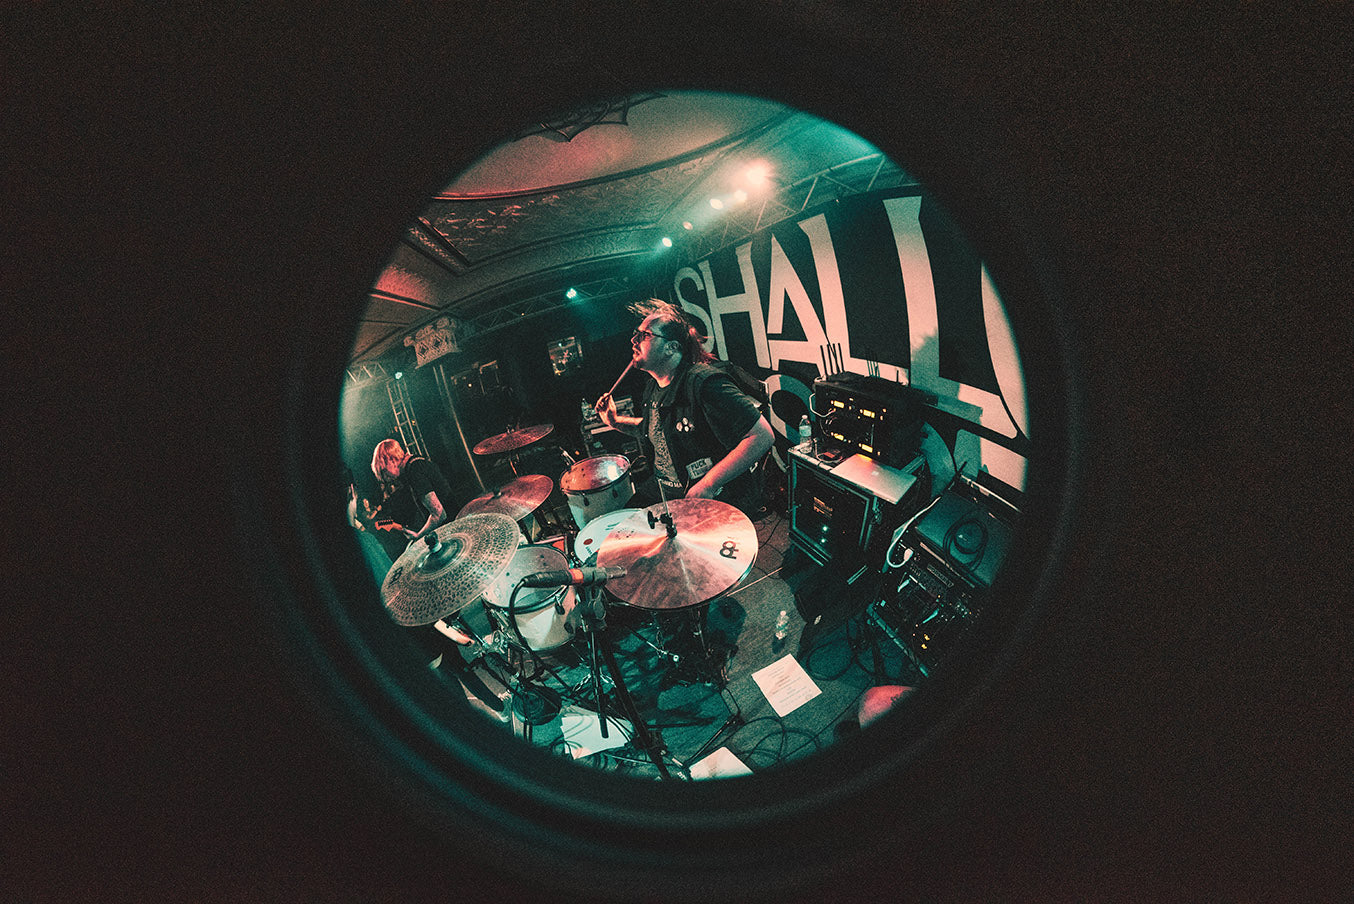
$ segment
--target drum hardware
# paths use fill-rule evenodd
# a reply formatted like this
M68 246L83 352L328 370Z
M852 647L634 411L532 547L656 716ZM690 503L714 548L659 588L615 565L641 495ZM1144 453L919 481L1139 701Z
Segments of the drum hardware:
M514 429L486 438L475 445L472 450L475 455L487 455L515 451L538 441L551 433L554 429L553 424L540 424L529 427Z
M493 624L511 640L516 640L522 650L537 653L552 652L568 644L572 639L569 632L568 615L575 607L577 594L573 586L558 583L533 586L525 582L536 573L567 570L569 564L565 555L554 546L527 544L515 550L506 568L483 589L482 596Z
M609 592L622 602L642 609L671 610L700 605L725 593L748 574L757 555L758 543L755 527L747 516L730 504L709 499L685 498L637 511L612 530L598 552L597 563L599 567L616 566L625 567L627 574L609 584Z
M709 641L704 629L708 611L708 602L664 615L676 619L676 625L671 628L666 639L658 622L659 612L654 612L654 624L657 643L650 642L639 634L639 639L669 661L670 667L660 683L660 687L670 687L684 684L707 683L721 689L727 686L727 668L729 659L736 651L736 645L718 653ZM681 653L669 648L668 644L674 644L685 636L693 637L696 643L689 653Z
M600 567L621 566L627 574L609 583L609 592L622 603L651 611L654 640L636 630L636 637L670 664L669 676L680 683L684 678L705 681L721 687L726 683L727 656L716 657L703 629L708 603L742 580L750 569L758 548L756 529L739 509L718 500L680 499L632 511L619 520L598 546L597 562ZM695 637L697 649L689 654L677 652L665 639L659 613L675 613L687 629L674 632L674 638L689 634Z
M489 437L476 444L472 451L476 455L489 455L507 452L509 466L513 474L517 476L517 454L519 450L536 442L553 432L553 424L540 424L529 427L514 429Z
M583 599L577 610L581 629L587 640L590 682L599 718L600 733L603 738L608 738L608 721L606 695L598 657L607 666L619 715L631 723L634 733L631 741L647 755L663 779L672 779L663 758L667 752L658 734L651 731L640 715L627 688L612 650L605 637L605 603L600 589L594 587L583 590Z
M587 525L577 532L573 541L573 555L579 564L595 564L598 551L609 534L618 526L640 510L636 509L622 508L596 517L589 521Z
M726 721L697 751L687 758L688 763L697 763L717 747L719 742L731 731L735 732L747 723L735 701L734 706L730 708L730 716Z

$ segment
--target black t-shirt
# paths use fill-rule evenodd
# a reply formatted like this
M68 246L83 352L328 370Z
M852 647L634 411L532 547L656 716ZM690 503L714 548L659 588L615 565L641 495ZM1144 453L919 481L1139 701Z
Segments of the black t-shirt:
M683 369L669 386L661 388L651 382L646 388L643 404L645 433L652 447L655 475L669 497L682 495L716 463L727 455L757 423L760 413L757 403L738 388L735 382L717 366L696 363ZM715 497L731 504L753 517L760 504L763 474L755 467L726 482Z
M451 503L451 489L440 469L427 458L415 457L407 461L401 470L400 479L408 488L420 507L424 507L424 497L430 492L436 495L449 519L455 515L450 509ZM418 525L409 525L413 529L417 529Z
M687 463L679 460L683 457L672 450L670 440L674 440L673 431L688 431L692 427L683 420L683 411L678 409L668 424L658 411L679 406L684 394L689 392L686 382L692 378L692 368L687 368L666 387L653 386L645 405L645 433L654 447L654 466L656 472L667 485L690 485L699 475L685 472ZM719 371L703 376L696 402L710 431L724 454L736 446L761 417L756 403L739 389L728 376Z

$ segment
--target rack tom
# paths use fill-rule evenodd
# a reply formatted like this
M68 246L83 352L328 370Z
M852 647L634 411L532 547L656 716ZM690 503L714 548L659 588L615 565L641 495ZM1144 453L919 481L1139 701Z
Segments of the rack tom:
M623 455L605 455L588 458L576 463L561 476L559 485L567 500L570 511L578 527L582 528L599 516L613 512L626 506L634 495L634 485L631 477L629 460Z

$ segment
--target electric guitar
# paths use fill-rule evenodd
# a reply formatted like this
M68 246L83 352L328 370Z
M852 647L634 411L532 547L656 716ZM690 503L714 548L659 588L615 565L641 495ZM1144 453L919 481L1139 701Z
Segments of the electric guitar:
M392 519L379 517L381 513L382 505L377 505L373 510L368 499L363 498L362 503L365 514L359 514L357 518L360 529L366 530L387 531L394 532L403 530L403 526Z

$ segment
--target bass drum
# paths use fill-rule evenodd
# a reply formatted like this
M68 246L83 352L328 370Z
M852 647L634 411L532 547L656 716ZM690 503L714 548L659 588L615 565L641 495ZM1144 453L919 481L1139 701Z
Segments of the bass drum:
M621 455L604 455L585 459L574 464L560 477L559 486L566 496L569 508L578 527L582 528L598 517L624 507L634 495L634 485L630 472L631 466L628 459Z
M565 621L576 605L576 589L571 586L533 588L525 587L517 594L510 619L509 610L513 588L526 576L539 571L563 571L570 567L567 557L553 545L523 545L517 550L504 573L483 592L483 599L496 628L511 645L521 647L524 641L528 649L541 653L549 652L561 648L573 639Z

